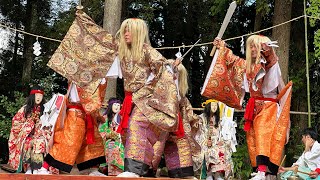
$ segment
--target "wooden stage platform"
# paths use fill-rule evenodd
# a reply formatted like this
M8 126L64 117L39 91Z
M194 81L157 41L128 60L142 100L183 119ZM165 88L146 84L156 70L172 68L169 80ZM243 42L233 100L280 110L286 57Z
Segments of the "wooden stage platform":
M124 178L109 176L104 177L92 176L82 175L78 175L76 171L74 171L70 174L50 175L28 175L21 173L9 173L0 169L0 180L129 180L156 180L154 179L161 180L173 180L169 178Z
M77 175L32 175L18 174L14 174L0 173L0 180L129 180L156 180L154 179L161 180L173 180L169 178L124 178L108 176L106 177L91 176Z

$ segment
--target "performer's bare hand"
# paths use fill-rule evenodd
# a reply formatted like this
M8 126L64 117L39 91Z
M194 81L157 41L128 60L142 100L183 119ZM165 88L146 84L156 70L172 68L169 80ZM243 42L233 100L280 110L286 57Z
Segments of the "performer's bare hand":
M261 43L261 51L264 56L268 56L272 54L273 53L273 49L265 43Z
M319 173L315 171L311 171L309 174L310 177L313 178L317 178L319 174L317 174Z
M297 165L296 164L293 168L294 173L296 174L298 171L299 166Z
M314 140L308 136L307 135L305 142L305 152L310 151L313 144L314 144Z
M285 168L281 166L280 168L279 166L278 173L282 173L285 172Z
M173 67L177 67L181 62L183 58L179 57L181 58L178 58L174 61L173 66Z
M213 42L213 45L217 47L219 49L221 47L225 47L225 42L220 38L216 37Z

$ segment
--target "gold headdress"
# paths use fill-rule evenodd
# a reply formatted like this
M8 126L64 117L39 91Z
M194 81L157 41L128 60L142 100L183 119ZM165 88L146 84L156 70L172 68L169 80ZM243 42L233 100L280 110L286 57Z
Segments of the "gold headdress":
M212 102L219 102L217 100L213 99L210 99L206 100L206 101L202 103L202 107L204 107L208 104Z

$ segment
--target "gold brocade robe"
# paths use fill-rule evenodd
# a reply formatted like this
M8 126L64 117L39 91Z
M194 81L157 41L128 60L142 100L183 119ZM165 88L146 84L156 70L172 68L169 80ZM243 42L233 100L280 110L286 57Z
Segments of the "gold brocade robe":
M175 132L177 127L178 102L177 95L177 89L173 79L173 75L166 68L167 60L156 50L145 43L143 50L145 55L140 60L124 59L121 62L121 67L124 79L124 87L125 91L132 92L133 96L132 101L148 119L153 124L166 131ZM148 79L151 74L155 75L153 79L148 81Z
M191 147L191 151L193 156L199 154L201 150L201 149L200 145L196 142L194 138L193 138L195 134L198 130L198 128L197 124L198 124L200 120L200 116L196 114L193 113L192 106L187 97L182 97L182 99L180 101L180 109L181 117L183 121L183 126L186 139L187 138L189 143Z
M105 76L113 62L116 55L117 47L111 34L110 34L102 28L95 24L95 22L87 15L83 12L77 10L76 14L76 18L59 46L49 61L47 65L55 71L69 80L74 82L77 85L89 93L93 94L96 90L101 81L101 78L105 77Z
M96 91L101 79L106 75L114 60L118 50L117 44L111 34L110 34L100 27L87 15L79 10L76 14L77 16L62 42L48 63L48 66L61 75L74 82L88 93L92 93ZM121 67L123 74L125 91L133 92L133 102L149 120L153 124L166 131L175 131L177 127L177 111L178 105L177 94L177 90L173 79L173 75L165 68L166 60L160 53L149 45L145 45L143 50L145 55L139 60L125 59L121 59ZM154 77L150 84L146 84L148 78L152 71Z

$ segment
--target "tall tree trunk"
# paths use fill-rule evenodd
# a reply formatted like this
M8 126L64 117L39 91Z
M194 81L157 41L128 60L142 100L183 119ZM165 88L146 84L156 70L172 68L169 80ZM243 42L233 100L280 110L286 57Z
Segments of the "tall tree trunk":
M288 68L289 54L290 40L290 36L291 22L273 29L272 34L273 39L278 41L279 45L279 48L276 48L276 52L279 57L279 62L281 69L282 76L285 82L287 82L288 78ZM275 7L273 21L273 25L276 25L282 23L291 19L291 14L292 0L275 0Z
M298 21L293 21L291 25L292 25L291 39L292 41L291 45L290 58L289 64L290 68L289 75L297 76L297 72L304 68L306 63L304 58L299 57L305 57L305 48L304 23L303 19ZM297 84L298 88L296 86L295 89L300 89L298 91L294 91L293 94L291 109L294 111L308 112L307 94L306 81L306 76L302 75L301 77L296 77L296 79L299 78L298 82L302 82L300 86ZM297 128L295 132L301 132L304 128L308 127L308 121L306 115L291 115L292 126ZM304 12L303 5L303 1L295 0L292 4L292 9L295 9L292 12L292 17L296 17L302 15ZM299 133L292 133L293 139L297 139L296 143L299 143L300 138L301 134Z
M33 37L25 34L24 39L23 59L24 61L23 65L22 80L22 84L24 85L28 85L26 84L30 83L32 70L33 58L33 46L32 48L33 42ZM26 21L25 27L25 31L29 32L33 32L34 28L35 28L36 14L36 1L34 0L28 0L26 6L26 10L25 23Z
M103 27L105 29L110 33L114 36L120 27L121 13L122 4L122 0L105 0L104 14ZM105 99L106 101L110 99L112 97L116 97L117 93L117 79L111 78L109 78L107 82L107 87Z
M256 8L256 13L254 25L254 31L256 31L260 30L261 26L261 24L263 17L260 11L259 13L257 9Z

